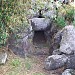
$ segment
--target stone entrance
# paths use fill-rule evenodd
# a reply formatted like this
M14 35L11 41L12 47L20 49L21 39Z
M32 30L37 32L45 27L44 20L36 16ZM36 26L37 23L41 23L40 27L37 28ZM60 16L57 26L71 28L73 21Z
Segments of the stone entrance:
M30 20L33 32L32 41L33 41L33 45L34 49L33 49L32 53L38 55L48 55L49 53L49 48L48 41L48 37L46 37L50 35L47 35L51 33L48 33L48 30L50 30L52 23L50 19L42 18L33 18Z
M46 37L44 33L44 30L39 30L41 31L34 31L33 44L35 45L39 44L39 45L43 44L43 45L47 43L47 41Z

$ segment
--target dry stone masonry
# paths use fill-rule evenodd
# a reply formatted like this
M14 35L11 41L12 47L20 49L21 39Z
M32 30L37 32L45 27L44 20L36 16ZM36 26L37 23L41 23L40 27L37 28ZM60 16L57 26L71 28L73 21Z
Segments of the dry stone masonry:
M52 55L48 57L45 61L45 69L49 70L53 70L57 69L61 67L65 67L65 69L75 69L75 27L72 25L67 25L69 26L65 26L61 31L57 32L57 33L54 38L55 40L55 44L56 42L58 46L59 43L59 49L58 47L55 51L54 49ZM75 75L73 74L69 74L69 71L71 70L66 70L61 74L64 75ZM66 72L68 73L65 73Z
M44 30L49 27L51 22L50 19L42 18L35 18L31 19L31 24L34 31L43 30Z

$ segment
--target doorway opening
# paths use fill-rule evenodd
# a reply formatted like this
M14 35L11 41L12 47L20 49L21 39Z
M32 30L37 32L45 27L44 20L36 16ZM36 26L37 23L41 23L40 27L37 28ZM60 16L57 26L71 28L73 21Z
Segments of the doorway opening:
M43 45L47 43L47 40L45 35L44 30L39 30L41 31L34 31L33 44L35 45L37 45L40 44L38 45L42 44L43 44Z

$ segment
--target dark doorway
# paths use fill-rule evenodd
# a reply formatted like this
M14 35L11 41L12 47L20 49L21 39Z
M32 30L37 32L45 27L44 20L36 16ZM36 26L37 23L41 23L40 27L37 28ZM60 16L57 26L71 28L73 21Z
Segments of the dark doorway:
M35 45L40 44L38 45L42 44L46 44L47 40L45 35L44 32L45 31L34 31L33 44L37 44Z

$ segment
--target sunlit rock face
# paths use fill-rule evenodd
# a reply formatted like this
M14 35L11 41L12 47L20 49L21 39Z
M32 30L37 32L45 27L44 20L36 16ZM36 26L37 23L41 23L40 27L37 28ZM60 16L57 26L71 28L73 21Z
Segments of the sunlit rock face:
M66 54L74 54L75 52L75 27L73 25L69 25L67 26L66 26L60 31L56 34L54 38L55 38L55 43L57 43L58 44L59 42L59 51Z
M62 67L66 64L68 57L67 57L64 55L53 55L49 56L47 59L46 57L45 64L45 69L48 70L54 70Z
M70 25L66 26L61 30L57 32L54 38L55 40L55 45L58 45L59 43L59 48L55 49L54 50L52 53L54 55L49 56L46 60L45 63L45 67L47 70L51 70L54 69L54 70L59 68L65 65L65 68L70 69L75 69L75 60L74 62L75 58L75 27L73 25Z
M43 30L44 30L51 25L51 23L50 19L42 18L34 18L30 20L32 21L31 22L32 28L34 31Z
M34 35L37 30L39 32L39 31L43 31L45 36L47 40L51 38L49 37L51 33L52 24L52 20L51 20L47 18L33 18L29 21L31 21L31 24L33 31ZM35 35L32 36L34 37ZM39 33L39 34L40 34L41 33ZM36 35L36 37L37 37L37 36ZM43 38L42 37L42 39L43 39ZM39 40L39 39L38 38L38 40Z
M68 25L70 26L65 26L67 27L63 28L62 33L62 37L59 50L64 53L69 54L73 54L75 51L75 27L71 25Z

